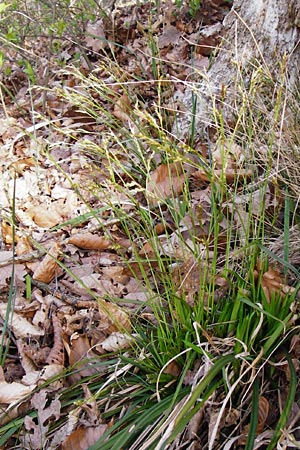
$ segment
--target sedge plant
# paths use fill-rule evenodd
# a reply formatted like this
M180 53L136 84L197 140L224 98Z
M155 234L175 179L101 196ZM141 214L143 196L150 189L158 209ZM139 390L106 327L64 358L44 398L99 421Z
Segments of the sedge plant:
M267 247L268 238L278 221L268 216L267 197L272 166L264 166L264 175L258 189L256 179L262 169L255 166L255 155L252 155L253 174L251 183L238 179L229 186L226 180L226 168L231 157L228 142L228 131L218 116L218 139L220 143L223 171L216 176L213 164L190 159L175 146L159 118L150 117L137 102L133 114L133 132L118 132L118 123L113 119L114 127L108 131L110 147L96 144L90 146L92 153L106 163L109 175L103 187L97 186L100 198L102 188L108 193L111 186L120 193L119 197L126 200L118 202L107 201L115 216L120 218L120 227L130 242L130 258L127 262L129 269L150 292L146 303L140 304L136 311L135 341L128 355L120 355L120 362L130 368L126 376L133 376L137 392L142 389L143 395L132 400L127 397L128 409L91 449L102 448L165 448L184 438L184 431L196 413L210 403L210 399L227 394L219 410L218 424L222 428L222 416L229 403L246 411L245 420L249 422L249 431L246 438L247 449L252 447L256 434L259 392L263 387L260 382L274 366L276 355L293 334L296 290L285 293L275 291L270 298L265 294L263 274L269 270L268 253L263 251ZM170 167L176 161L184 168L187 164L194 165L196 170L204 170L210 185L210 219L206 235L199 240L199 219L192 208L192 192L187 174L182 193L178 195L174 192L167 198L158 198L155 203L147 201L147 181L158 165L157 160ZM187 292L179 289L174 277L174 267L182 265L190 257L192 270L196 269L199 285L192 302ZM230 135L229 142L244 142L246 135L254 141L257 137L257 125L248 117L248 129L243 128L247 107L239 112L237 126ZM288 355L287 362L292 372L288 403L280 420L274 427L274 433L270 446L279 438L281 430L285 427L296 392L294 369ZM85 85L106 93L107 100L113 95L109 88L92 78L84 80ZM215 280L220 273L228 285L223 295L218 299ZM221 253L217 237L225 220L227 224L225 249ZM164 233L159 236L153 224L167 216L173 227L164 222ZM83 105L90 100L75 92L68 99L76 98L76 104ZM217 431L206 437L211 449L216 445ZM186 234L181 233L187 215L192 217L190 228ZM130 217L123 214L124 205L131 205L133 212ZM251 409L245 395L251 387L253 400ZM274 123L280 121L280 103L276 111ZM284 217L287 222L289 214L287 201L284 207ZM195 373L191 385L186 381L189 372ZM130 86L124 82L123 89L130 97ZM170 170L167 176L171 185L175 173ZM111 116L103 107L104 118L110 122ZM136 193L144 193L144 201L137 200ZM185 273L180 275L179 286L184 283ZM269 143L269 152L273 150L272 134ZM96 395L97 400L103 397L101 389ZM289 228L285 221L286 243ZM247 204L241 209L241 199ZM261 205L258 211L256 197ZM150 135L155 130L156 139ZM122 399L122 388L118 394ZM144 313L145 308L152 312Z
M289 200L271 210L268 201L272 181L274 141L283 118L282 100L286 92L268 79L276 94L277 101L272 112L272 130L264 134L267 153L265 161L259 160L252 147L262 135L260 124L264 106L261 92L267 72L260 65L248 89L237 76L242 97L236 112L236 123L233 129L226 126L222 114L215 105L212 112L216 133L210 146L215 148L208 157L198 154L192 128L189 146L176 139L168 127L168 117L159 99L149 114L142 100L133 89L135 84L143 82L158 90L157 98L161 99L161 88L166 84L157 61L159 53L151 39L153 80L123 80L121 68L111 59L102 65L112 81L104 82L95 74L85 75L73 68L68 69L80 87L68 87L61 90L62 98L103 125L101 140L88 140L68 129L61 131L77 142L93 161L101 177L86 186L72 186L84 198L84 189L88 190L102 206L96 210L88 204L88 212L61 226L83 223L93 217L98 220L99 229L112 234L102 219L109 210L119 231L127 243L126 249L116 245L113 251L123 258L123 264L147 294L143 300L126 298L126 302L134 305L131 319L134 328L129 348L96 358L95 365L108 369L79 381L74 388L65 388L61 393L62 404L69 408L75 402L80 407L81 383L87 383L104 422L111 425L89 450L187 448L196 439L201 439L210 450L228 444L232 438L248 449L253 448L260 422L259 412L261 395L267 397L274 388L273 380L280 380L279 359L289 370L287 400L282 410L268 425L273 433L266 444L270 450L282 439L297 392L296 370L288 350L291 337L297 332L297 289L282 289L285 285L281 278L271 290L266 281L272 270L271 259L283 264L286 274L291 266L288 260L290 217ZM281 225L284 231L283 259L268 251L269 238ZM241 167L234 161L236 172L233 179L228 176L228 169L234 157L235 144L245 153L247 161ZM154 173L163 166L167 192L151 187ZM21 419L1 428L2 440L23 424ZM239 412L235 421L228 423L223 419L231 409ZM106 300L117 304L125 300L107 293ZM192 421L200 415L207 418L198 421L197 429L190 433ZM54 435L64 420L58 424L51 424L50 434ZM120 102L120 98L129 100L130 108ZM206 426L212 420L213 410L215 427ZM113 108L116 103L123 114ZM253 106L257 106L257 116L253 112ZM176 189L178 178L182 187ZM68 370L76 373L76 366Z

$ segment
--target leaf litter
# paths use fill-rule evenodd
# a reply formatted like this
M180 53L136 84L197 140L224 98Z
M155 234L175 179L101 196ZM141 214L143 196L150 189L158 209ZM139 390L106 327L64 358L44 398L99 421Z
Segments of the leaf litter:
M228 280L220 273L210 274L210 261L216 240L220 262L227 243L228 215L224 214L218 236L211 233L211 194L214 186L248 182L253 179L254 170L246 164L245 149L229 142L216 143L210 151L201 148L197 155L185 152L185 161L156 162L156 167L148 173L144 194L130 179L126 181L126 172L110 158L110 152L119 152L120 162L124 156L121 149L111 148L105 137L101 138L101 147L107 145L106 157L100 158L91 150L99 144L97 134L107 132L107 114L139 138L139 132L134 121L135 107L134 100L150 114L156 114L157 93L148 41L150 4L128 6L115 11L114 28L105 18L86 25L85 45L96 56L88 62L81 56L82 71L95 77L107 87L111 86L112 103L100 90L91 94L95 106L100 105L97 117L91 117L78 104L75 108L66 96L71 89L86 96L84 80L76 70L67 72L52 70L48 85L53 90L44 95L43 90L29 90L27 82L16 65L12 65L11 75L6 79L7 87L15 93L15 102L5 98L7 115L0 118L1 160L0 192L1 218L0 284L1 290L0 316L3 322L7 317L12 338L0 382L0 396L4 411L0 418L1 425L24 413L23 445L38 450L46 440L49 448L87 448L99 439L111 424L103 422L96 401L83 383L84 401L80 407L68 410L67 422L54 435L49 428L65 414L60 397L61 389L101 372L96 362L98 357L129 348L134 342L132 318L148 301L161 300L152 276L156 266L157 253L177 262L171 271L177 295L184 298L190 307L194 307L197 296L204 286L214 284L216 288L212 297L207 292L201 297L206 306L223 298L229 288ZM201 18L188 21L184 8L178 16L171 14L175 7L171 2L151 25L151 32L157 39L162 66L159 70L167 77L162 83L164 100L162 109L182 111L179 83L176 93L172 79L185 80L191 73L190 47L195 46L194 67L206 70L211 52L221 40L221 22L229 6L217 6L212 2L203 5ZM145 264L135 262L133 244L123 233L120 219L115 217L111 206L113 201L134 218L137 210L131 199L133 195L144 208L148 207L157 222L153 242L141 234L136 241L139 255L145 259ZM244 196L242 189L234 199L221 199L221 207L232 215L239 241L243 242L249 218L250 195ZM275 267L261 273L259 262L253 274L259 280L268 302L277 294L282 297L293 291ZM155 217L155 211L168 201L180 200L183 192L190 188L191 207L176 224L166 209ZM209 408L207 404L191 422L189 430L191 441L204 422L208 423L208 440L220 408ZM100 59L109 48L116 55L123 74L115 80ZM269 400L260 395L257 435L263 434L268 423ZM94 195L97 184L105 183L112 166L123 191L107 185L106 196ZM280 209L283 201L270 185L264 205L264 209ZM235 426L240 420L239 411L227 410L220 424L220 430ZM14 313L8 310L7 298L13 267L15 272L13 282L17 291L14 303ZM254 184L251 195L252 215L261 215L261 200ZM75 44L63 43L61 57L71 63L77 50ZM44 53L48 42L32 42L28 39L26 45L32 45L37 58ZM164 373L179 376L178 366L175 362L166 368ZM240 445L244 445L248 430L247 425L241 430ZM13 200L16 226L14 234L10 219ZM124 82L133 80L130 96L123 88ZM31 94L36 116L34 127L31 118ZM169 130L173 120L171 112L163 125ZM149 152L149 141L140 139L145 152ZM148 287L141 275L142 270L150 276ZM131 165L139 163L132 148ZM26 290L28 275L31 279L31 293ZM75 368L68 377L63 376L69 367ZM179 71L173 64L174 60L183 64ZM37 413L32 416L25 413L30 408ZM195 383L196 367L191 376ZM131 52L137 55L136 59L128 56ZM42 79L38 77L38 85L43 86ZM183 250L182 239L188 244ZM295 342L293 352L300 347ZM126 49L115 42L121 42Z

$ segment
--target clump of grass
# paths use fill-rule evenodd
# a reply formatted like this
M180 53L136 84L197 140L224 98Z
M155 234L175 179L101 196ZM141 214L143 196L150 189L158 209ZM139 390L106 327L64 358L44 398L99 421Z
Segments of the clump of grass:
M193 439L186 436L189 424L199 411L205 412L214 400L220 403L216 425L212 432L205 431L205 426L200 424L197 433L204 434L208 447L213 448L220 443L219 431L226 427L221 419L229 407L245 412L230 429L230 437L241 435L247 422L246 445L249 449L253 444L256 434L259 399L265 392L264 379L280 379L280 374L275 368L278 355L286 348L295 328L296 291L286 293L274 292L270 299L266 296L263 276L269 269L268 252L263 252L281 217L268 217L267 197L274 161L264 161L264 165L254 169L252 182L237 180L229 186L226 182L226 168L230 154L223 145L223 174L219 180L214 176L214 166L206 166L210 186L211 216L206 237L199 241L196 229L200 222L192 206L191 185L187 174L185 188L180 196L172 195L154 205L148 203L147 182L153 170L161 163L172 164L176 159L185 169L187 163L195 165L195 169L203 170L203 159L190 159L162 125L159 107L157 117L149 116L131 96L129 83L118 82L121 88L136 106L130 114L131 127L130 131L98 103L90 105L90 98L75 91L65 93L67 99L92 114L100 114L110 127L101 144L90 144L89 148L98 158L107 174L105 185L94 187L94 193L102 199L112 187L126 200L117 202L107 201L115 216L119 217L122 231L131 243L128 265L149 290L149 300L138 309L135 331L137 337L130 353L120 357L120 363L129 368L126 374L122 372L123 387L114 390L114 396L127 405L125 414L120 418L116 412L114 424L92 448L163 448L190 444ZM250 146L257 141L259 129L245 108L234 131L225 129L221 121L217 125L216 140L234 143L248 140ZM275 430L269 448L279 439L288 419L292 403L296 397L295 369L288 356L284 356L291 371L290 388L284 414L268 425ZM173 264L196 272L199 285L191 301L174 280ZM92 77L82 80L87 88L104 96L108 101L116 95L110 87ZM167 216L172 218L173 232L166 227L164 238L157 235L153 223ZM225 250L221 255L218 242L222 222L227 219ZM216 294L216 276L221 276L229 287L219 298ZM186 215L192 217L189 241L181 231ZM176 247L166 250L164 239L170 240L176 235ZM123 214L124 204L130 204L134 212L130 217ZM140 253L145 242L151 243L151 254ZM276 109L274 115L274 131L282 118ZM134 396L127 396L125 386L135 385ZM254 203L253 188L260 199L260 208ZM241 197L247 198L245 210L240 208ZM287 202L283 208L283 216L289 216ZM187 272L179 277L179 285L183 285ZM272 137L269 143L269 155L273 150L274 141ZM103 397L101 390L95 395L98 400ZM252 411L249 394L252 389ZM237 217L243 215L239 227ZM229 441L222 435L223 444ZM189 147L191 153L197 152Z

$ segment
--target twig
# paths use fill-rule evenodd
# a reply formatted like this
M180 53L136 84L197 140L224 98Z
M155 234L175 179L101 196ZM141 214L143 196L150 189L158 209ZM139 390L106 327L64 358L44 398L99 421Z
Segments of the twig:
M3 261L0 261L0 268L7 266L14 263L15 264L21 264L26 262L30 262L34 260L38 259L46 253L46 251L44 250L37 250L30 253L27 253L23 255L11 257Z

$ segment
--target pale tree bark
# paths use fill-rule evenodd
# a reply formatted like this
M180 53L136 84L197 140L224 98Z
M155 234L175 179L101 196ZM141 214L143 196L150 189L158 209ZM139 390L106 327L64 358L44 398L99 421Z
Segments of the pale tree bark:
M191 131L191 125L193 114L193 102L197 97L197 104L194 116L194 128L199 136L214 121L212 111L221 103L225 120L230 121L236 109L240 88L248 90L253 74L264 71L267 79L275 81L279 77L280 67L285 66L285 81L291 91L297 86L300 67L300 0L235 0L231 12L224 18L224 38L220 49L209 70L203 75L199 74L199 80L193 83L188 84L183 96L178 92L177 98L181 100L184 106L183 111L179 116L173 131L182 139L187 139Z

